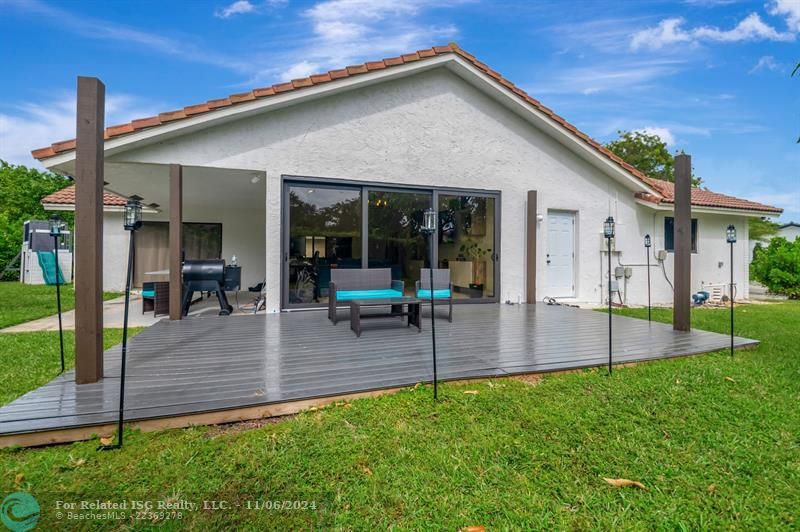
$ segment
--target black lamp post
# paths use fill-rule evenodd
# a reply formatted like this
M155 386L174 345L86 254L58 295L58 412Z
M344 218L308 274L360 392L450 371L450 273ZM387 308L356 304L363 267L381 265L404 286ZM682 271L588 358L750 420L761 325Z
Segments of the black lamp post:
M651 290L650 267L650 258L651 238L649 234L646 234L644 238L644 245L646 249L647 261L647 281L648 303L648 321L651 322Z
M615 223L613 217L609 216L604 223L604 236L607 242L608 262L608 308L609 324L608 331L609 335L608 352L609 357L608 362L608 374L611 375L612 371L612 288L611 284L612 275L611 271L612 265L612 248L611 241L615 235Z
M130 290L132 282L135 247L135 233L142 225L142 205L138 196L132 196L126 204L124 214L124 229L130 232L129 243L129 250L126 280L124 307L123 332L121 352L120 392L118 426L118 440L115 444L101 447L102 450L120 449L123 444L123 428L124 394L126 370L127 340Z
M734 244L736 241L736 228L732 224L727 227L726 234L726 239L730 246L730 304L730 337L731 345L730 343L731 357L734 353L734 276L733 272L734 252Z
M59 243L59 238L62 234L65 227L65 223L57 215L53 215L50 220L50 234L53 238L54 244L55 274L55 279L57 298L57 307L59 330L61 373L65 372L65 361L63 335L62 315L60 293L60 271L58 251Z
M433 273L434 265L434 240L437 228L437 212L432 208L424 210L422 232L427 235L430 243L430 260L429 264L430 278L431 327L432 333L433 367L434 400L438 399L438 381L437 376L436 353L435 321L434 300L434 277Z

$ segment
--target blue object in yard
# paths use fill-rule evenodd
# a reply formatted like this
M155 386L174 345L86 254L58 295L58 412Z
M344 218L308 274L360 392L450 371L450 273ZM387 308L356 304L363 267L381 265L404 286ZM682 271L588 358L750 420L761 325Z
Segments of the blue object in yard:
M434 299L448 299L451 297L451 293L450 289L435 289L433 292ZM419 289L416 294L418 298L431 299L431 294L430 290L424 289Z
M337 291L337 300L342 301L356 299L369 299L384 298L403 297L403 292L398 290L390 289L377 289L373 290L341 290Z
M707 291L700 291L697 293L692 295L693 301L695 305L703 305L709 299L710 295Z
M55 253L51 251L39 251L37 254L39 264L42 270L44 280L47 285L56 285L56 279L58 279L58 284L65 284L63 274L60 268L56 269L56 264Z

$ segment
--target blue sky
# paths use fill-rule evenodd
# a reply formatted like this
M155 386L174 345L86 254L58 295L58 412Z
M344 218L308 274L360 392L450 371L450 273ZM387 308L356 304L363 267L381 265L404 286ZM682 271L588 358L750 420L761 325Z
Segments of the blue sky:
M76 75L97 75L107 84L107 125L111 125L291 78L455 41L601 142L615 138L617 129L646 130L660 134L672 149L691 153L696 172L710 189L784 207L783 221L800 219L800 76L789 77L800 58L800 0L707 0L619 2L583 1L396 0L332 0L108 1L0 0L0 55L4 66L0 94L0 158L34 166L28 151L74 135L74 95Z

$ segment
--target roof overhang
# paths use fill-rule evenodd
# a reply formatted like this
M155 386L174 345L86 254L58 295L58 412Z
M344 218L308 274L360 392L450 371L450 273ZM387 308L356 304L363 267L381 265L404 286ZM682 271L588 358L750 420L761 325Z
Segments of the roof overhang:
M445 67L469 83L527 120L613 179L632 191L659 195L657 191L598 151L571 131L527 102L458 54L450 53L360 75L275 95L268 98L242 103L184 119L105 140L104 153L107 158L117 157L117 161L124 162L119 157L123 152L211 127L267 112L391 80L405 77L436 68ZM74 171L75 149L41 160L49 170L70 175Z
M774 212L742 209L736 209L720 207L699 206L692 204L691 209L692 213L725 215L751 217L757 217L780 216L781 213ZM639 204L650 208L657 211L668 212L674 212L674 204L670 203L656 203L640 198L634 200Z
M42 203L42 207L47 211L64 211L71 212L75 210L75 204L51 203ZM125 211L125 206L109 205L104 205L103 210L105 212L119 212L121 213ZM143 206L142 211L143 213L152 214L160 213L160 210L145 206Z

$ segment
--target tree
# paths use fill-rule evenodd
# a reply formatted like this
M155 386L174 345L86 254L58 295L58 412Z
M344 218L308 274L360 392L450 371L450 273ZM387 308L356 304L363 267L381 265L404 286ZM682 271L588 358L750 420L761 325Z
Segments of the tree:
M785 294L791 299L800 299L800 238L796 238L794 242L790 242L784 237L775 237L770 241L769 245L754 252L754 256L751 266L751 276L767 287L770 292L777 294Z
M776 235L781 225L764 218L759 219L753 218L748 222L749 234L749 239L755 241L766 240L775 235Z
M618 131L619 138L606 144L608 149L649 177L674 182L674 157L667 148L667 144L658 135L641 132ZM702 181L699 177L692 175L692 186L699 186Z
M59 175L19 165L12 165L0 159L0 273L21 250L23 222L32 219L47 219L48 215L39 201L45 196L70 184L70 179ZM14 270L6 275L6 279L17 279L18 270ZM63 213L65 219L71 218L71 213Z

